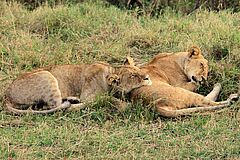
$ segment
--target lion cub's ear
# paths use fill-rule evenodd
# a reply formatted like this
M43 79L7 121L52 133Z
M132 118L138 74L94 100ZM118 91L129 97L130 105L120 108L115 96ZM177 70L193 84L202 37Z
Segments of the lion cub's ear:
M192 46L192 47L188 49L188 54L189 58L196 58L200 56L201 55L201 51L199 47L196 46Z
M120 80L119 76L115 74L111 74L106 77L107 79L107 84L109 85L113 85L114 84L118 85Z
M132 58L129 56L127 56L124 62L124 65L130 65L135 66L135 64L133 58Z

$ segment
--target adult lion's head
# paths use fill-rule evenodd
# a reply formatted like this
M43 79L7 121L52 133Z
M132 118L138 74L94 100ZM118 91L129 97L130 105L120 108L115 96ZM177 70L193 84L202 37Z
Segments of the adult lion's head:
M194 47L189 48L187 56L188 57L184 60L184 64L183 68L185 73L188 77L189 80L193 82L200 82L204 80L207 80L208 72L208 62L203 56L200 49L196 46L192 46Z

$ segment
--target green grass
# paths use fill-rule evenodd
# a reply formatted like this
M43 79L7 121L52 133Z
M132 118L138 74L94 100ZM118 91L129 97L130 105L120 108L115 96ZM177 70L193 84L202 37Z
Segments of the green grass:
M193 116L181 117L174 119L167 119L161 117L147 106L133 105L124 113L120 113L109 103L108 98L98 100L87 108L75 113L57 113L45 116L37 115L15 116L7 114L3 109L2 99L8 84L21 73L37 68L53 64L60 64L89 63L101 60L113 63L120 63L127 55L131 55L139 63L146 62L154 55L160 52L167 52L184 51L193 44L200 46L209 62L210 70L208 82L199 89L199 93L206 94L211 90L214 83L221 82L224 87L218 100L225 100L230 93L238 92L240 75L240 13L231 14L227 11L216 12L199 11L188 16L173 13L168 11L158 18L140 17L132 11L126 11L101 3L95 3L89 2L76 5L50 7L44 6L32 11L27 10L17 3L6 4L5 2L0 2L0 110L0 159L50 159L240 159L240 123L239 102L219 113L197 114Z

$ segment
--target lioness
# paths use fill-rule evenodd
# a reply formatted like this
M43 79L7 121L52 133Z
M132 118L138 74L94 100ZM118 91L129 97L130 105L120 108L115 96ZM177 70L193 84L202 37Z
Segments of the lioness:
M123 94L127 94L133 90L144 85L151 85L151 81L148 75L140 70L140 69L134 66L132 59L127 58L123 66L117 67L113 67L106 63L100 62L92 64L68 65L58 65L44 68L24 74L15 80L9 87L6 92L6 109L14 114L33 113L43 113L41 114L51 113L66 108L70 110L75 110L84 107L86 104L94 99L96 95L109 91L120 92ZM23 110L33 105L46 105L51 108L48 110L31 110L33 109Z
M157 55L149 62L140 67L141 70L148 74L151 78L153 84L150 86L144 86L137 89L132 92L131 97L135 101L141 98L148 103L153 103L160 115L167 117L174 117L182 115L187 115L191 113L202 111L207 111L211 110L220 109L226 106L230 105L230 101L234 98L236 98L240 95L234 94L230 95L229 99L225 101L219 102L215 102L221 88L221 84L216 84L212 92L205 97L199 94L193 92L197 87L199 82L207 79L208 71L208 62L203 56L200 49L196 46L192 46L187 52L169 53L162 53Z

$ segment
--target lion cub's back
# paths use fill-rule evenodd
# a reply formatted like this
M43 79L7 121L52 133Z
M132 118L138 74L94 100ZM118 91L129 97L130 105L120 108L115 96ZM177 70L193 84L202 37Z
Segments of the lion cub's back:
M109 71L110 65L106 63L100 62L96 62L98 63L88 64L67 65L61 65L53 66L45 69L48 71L57 79L60 91L61 91L62 97L75 96L79 96L88 88L94 88L98 86L99 85L104 85L98 83L103 83L104 79L105 81L104 75L107 75Z

